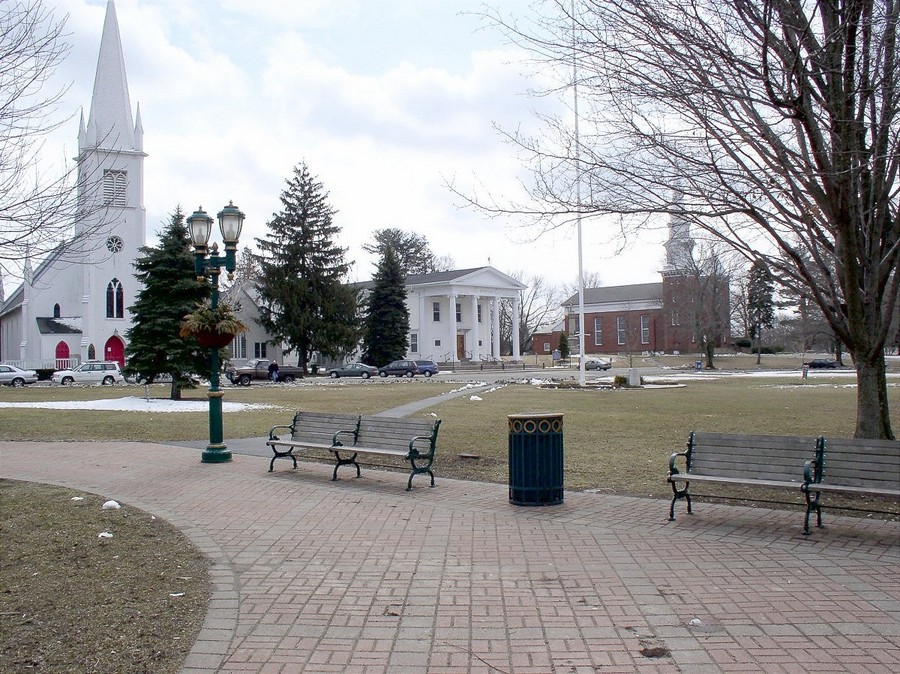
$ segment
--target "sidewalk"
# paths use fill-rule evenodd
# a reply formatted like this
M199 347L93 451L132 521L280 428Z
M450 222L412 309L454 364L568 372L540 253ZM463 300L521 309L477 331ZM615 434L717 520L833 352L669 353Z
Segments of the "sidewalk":
M331 466L304 463L295 471L281 464L268 474L268 459L237 454L229 464L201 464L196 449L139 443L0 443L0 476L69 486L98 493L161 516L179 526L213 561L214 595L204 627L183 672L330 672L395 674L645 672L900 672L900 524L825 514L826 529L801 536L802 513L712 505L696 500L693 515L667 522L667 501L567 492L564 504L542 508L510 506L506 486L441 479L438 465L436 489L419 483L407 493L405 475L363 468L363 479L345 478L331 483Z

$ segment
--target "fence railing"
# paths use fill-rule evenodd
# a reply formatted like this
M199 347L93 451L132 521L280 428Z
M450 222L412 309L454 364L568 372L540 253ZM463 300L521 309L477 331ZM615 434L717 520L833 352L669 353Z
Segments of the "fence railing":
M50 369L55 370L71 369L79 365L81 361L79 357L73 358L62 358L29 360L7 360L3 363L23 369L32 370Z

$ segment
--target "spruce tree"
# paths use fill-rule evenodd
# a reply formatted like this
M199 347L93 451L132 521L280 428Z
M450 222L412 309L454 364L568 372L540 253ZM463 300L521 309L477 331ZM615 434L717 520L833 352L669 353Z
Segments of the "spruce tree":
M336 245L335 240L341 229L333 223L334 210L328 205L328 195L304 162L295 167L287 188L281 195L282 211L274 215L268 224L269 237L255 240L260 252L256 257L258 263L259 321L276 344L282 344L286 353L297 352L300 367L306 372L314 352L336 358L355 350L358 340L356 292L343 282L350 266L343 260L347 250Z
M748 275L747 298L750 327L750 336L756 344L757 364L761 363L761 340L763 329L771 328L774 324L775 315L773 293L774 295L774 281L768 268L763 261L758 260L753 263Z
M367 302L363 358L366 363L377 366L382 366L393 360L404 358L407 354L409 327L409 313L406 303L406 293L405 278L400 261L395 251L390 247L384 247L374 279L374 286Z
M190 238L183 213L179 206L160 235L159 245L155 247L146 246L140 249L142 255L134 262L135 276L143 285L130 309L134 322L126 333L128 344L125 351L128 358L125 373L151 382L162 373L172 376L171 399L181 399L181 389L192 387L190 373L206 373L210 366L204 350L198 350L196 342L179 337L179 325L183 317L194 309L198 301L206 300L210 294L209 284L197 281Z

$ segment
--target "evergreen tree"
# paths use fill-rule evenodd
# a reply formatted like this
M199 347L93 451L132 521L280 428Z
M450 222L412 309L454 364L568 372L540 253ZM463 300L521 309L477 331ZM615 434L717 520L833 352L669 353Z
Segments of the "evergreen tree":
M350 267L344 260L346 250L334 244L340 228L333 223L334 210L328 205L328 195L304 162L295 167L287 188L281 195L282 212L274 215L268 224L269 237L255 240L261 253L257 257L257 286L260 299L260 323L272 338L273 343L282 344L286 353L297 352L300 367L306 372L314 352L335 358L353 350L358 342L356 291L342 283Z
M382 260L386 249L392 249L396 255L404 275L424 274L436 271L436 259L430 248L427 238L422 235L402 230L398 228L387 228L374 231L371 243L363 244L362 249L369 253L378 255Z
M368 299L363 352L363 361L374 366L384 365L393 360L404 358L408 349L409 313L406 303L405 275L396 252L390 247L385 247L374 278L374 287Z
M761 363L761 338L763 330L773 328L775 317L773 293L774 295L774 281L768 268L763 261L758 260L753 263L748 275L747 296L750 333L750 338L756 342L757 364Z
M190 238L183 213L179 206L160 236L159 247L146 246L140 249L142 256L134 262L135 276L143 286L130 309L134 324L126 331L128 363L124 373L152 382L161 373L172 376L171 400L181 399L181 389L192 387L190 373L205 373L209 367L206 351L198 348L194 340L186 340L179 336L179 326L183 317L194 309L197 302L207 299L211 293L208 283L197 281Z
M566 361L569 359L570 355L568 336L565 332L560 332L559 338L557 347L560 355L560 360Z

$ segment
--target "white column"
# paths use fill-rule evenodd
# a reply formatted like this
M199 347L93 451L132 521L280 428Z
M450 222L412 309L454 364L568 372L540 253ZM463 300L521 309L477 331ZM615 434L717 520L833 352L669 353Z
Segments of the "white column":
M426 313L426 305L424 292L418 292L418 324L419 354L423 357L429 356L428 330L426 328L431 318L430 313Z
M456 362L458 357L457 354L457 338L458 326L456 318L456 309L457 295L455 294L448 295L450 306L450 328L451 350L450 362Z
M481 352L479 344L480 332L480 327L478 321L478 307L479 297L477 294L472 296L471 309L471 315L472 329L471 333L472 337L472 360L479 363L481 359Z
M520 339L519 322L520 324L520 314L519 297L517 293L512 299L512 358L513 362L518 362L521 360L519 343Z
M501 352L500 347L500 296L494 296L492 305L491 318L492 355L496 359L500 359Z

